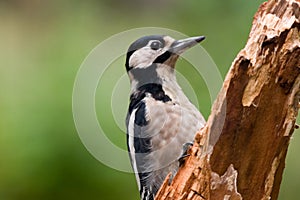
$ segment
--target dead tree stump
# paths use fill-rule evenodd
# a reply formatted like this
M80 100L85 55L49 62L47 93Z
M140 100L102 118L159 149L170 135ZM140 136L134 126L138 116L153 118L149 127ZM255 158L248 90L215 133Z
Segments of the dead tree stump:
M248 41L244 49L240 51L233 63L226 77L222 88L213 106L211 114L205 127L196 134L194 145L190 152L191 155L169 186L167 178L156 196L156 200L177 200L181 199L196 200L221 200L225 199L236 200L246 200L277 199L285 163L285 159L290 139L295 127L295 123L299 108L300 90L300 0L271 0L262 4L255 15Z

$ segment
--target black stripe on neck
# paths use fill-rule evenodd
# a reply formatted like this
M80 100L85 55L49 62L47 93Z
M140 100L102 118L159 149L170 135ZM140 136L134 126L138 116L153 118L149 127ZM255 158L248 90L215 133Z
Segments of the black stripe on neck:
M171 98L167 95L166 95L164 90L163 89L161 84L153 83L148 83L150 84L146 84L140 87L139 88L138 90L143 93L150 93L155 100L157 100L165 102L171 101Z
M162 82L161 78L158 76L157 69L157 64L152 64L143 68L133 68L130 72L134 78L138 83L137 82L137 87L140 88L143 86L147 85L151 83L161 84Z
M173 54L169 51L167 51L161 55L157 57L153 63L163 63L169 59Z
M138 104L146 95L146 93L150 93L152 97L156 100L164 102L172 101L172 99L167 95L165 93L163 89L161 84L153 83L148 83L150 84L146 84L139 87L136 92L131 95L130 98L129 113L131 114L132 111Z

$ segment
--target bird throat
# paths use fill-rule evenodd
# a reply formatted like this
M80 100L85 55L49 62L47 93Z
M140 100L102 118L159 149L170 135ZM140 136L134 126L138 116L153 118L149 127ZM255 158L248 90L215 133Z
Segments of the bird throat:
M130 72L132 75L134 80L138 82L137 83L136 88L139 88L145 85L152 84L162 84L162 80L161 79L158 75L157 70L157 64L154 63L149 66L144 68L134 68L130 70Z

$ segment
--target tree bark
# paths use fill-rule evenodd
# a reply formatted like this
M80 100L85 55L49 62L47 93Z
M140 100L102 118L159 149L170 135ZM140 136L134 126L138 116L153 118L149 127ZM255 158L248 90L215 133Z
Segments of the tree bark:
M196 134L194 144L184 165L179 171L170 184L167 178L156 196L156 200L177 200L182 199L197 200L208 199L217 200L222 199L238 200L242 199L246 200L277 199L285 163L285 159L290 139L295 127L296 118L298 114L300 94L300 0L270 0L261 5L254 17L251 31L245 48L239 52L226 77L222 88L213 106L211 114L204 128Z

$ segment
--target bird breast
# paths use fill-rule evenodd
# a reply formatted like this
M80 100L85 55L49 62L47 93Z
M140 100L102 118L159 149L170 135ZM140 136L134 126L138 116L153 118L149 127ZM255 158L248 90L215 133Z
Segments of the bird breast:
M161 163L157 163L160 167L164 167L173 162L177 160L180 155L182 151L182 146L184 143L193 141L193 138L197 130L199 130L204 125L204 120L199 111L189 102L182 102L182 104L178 104L181 102L174 103L173 101L166 102L158 101L150 97L145 98L146 110L146 118L148 122L146 129L147 135L151 136L152 148L152 152L150 156L154 156L156 160Z

